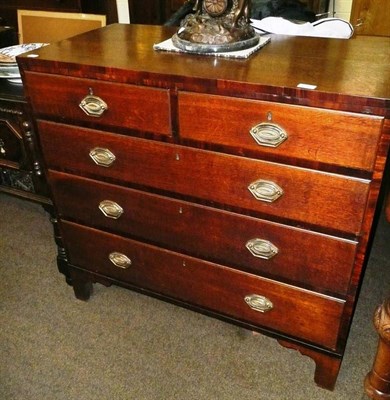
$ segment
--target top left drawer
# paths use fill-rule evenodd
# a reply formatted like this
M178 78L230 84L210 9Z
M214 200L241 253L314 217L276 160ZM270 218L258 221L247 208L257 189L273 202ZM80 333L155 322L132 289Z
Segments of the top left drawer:
M35 114L47 118L60 116L69 123L80 123L85 122L102 126L125 128L171 136L170 103L168 90L95 80L37 73L33 72L25 72L24 84Z

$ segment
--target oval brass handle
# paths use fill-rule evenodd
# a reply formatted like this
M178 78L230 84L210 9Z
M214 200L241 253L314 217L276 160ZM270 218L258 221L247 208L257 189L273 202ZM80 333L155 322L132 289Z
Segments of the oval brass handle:
M278 125L271 123L260 123L250 129L250 133L256 142L258 144L262 146L273 147L277 147L287 139L288 135L286 131Z
M117 267L122 269L126 269L130 267L132 263L130 259L125 254L117 252L113 252L109 254L109 260Z
M116 159L115 155L108 149L104 148L97 147L91 150L90 150L89 154L92 159L97 165L105 167L109 167L113 164Z
M250 308L256 311L263 313L267 312L273 309L273 304L269 299L264 296L256 294L252 294L250 295L246 295L244 299Z
M273 202L283 195L283 189L281 188L275 183L271 181L263 180L261 179L251 183L248 187L249 190L256 199L261 201L268 202Z
M249 240L246 244L246 248L250 251L253 256L264 259L268 260L274 257L279 251L277 247L271 242L263 239L256 238Z
M100 117L108 108L108 106L106 102L99 97L92 94L89 94L83 98L79 104L79 107L89 116L96 117Z
M120 205L113 201L109 200L104 200L100 202L99 207L100 210L106 217L114 219L118 219L123 213L123 209Z

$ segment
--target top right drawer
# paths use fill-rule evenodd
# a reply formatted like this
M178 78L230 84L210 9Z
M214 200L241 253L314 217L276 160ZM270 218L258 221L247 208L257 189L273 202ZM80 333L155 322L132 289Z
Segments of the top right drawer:
M277 157L280 161L292 159L317 164L325 164L366 171L373 171L383 121L383 117L285 104L263 101L186 92L180 92L178 101L180 138L224 147L227 151L258 158Z

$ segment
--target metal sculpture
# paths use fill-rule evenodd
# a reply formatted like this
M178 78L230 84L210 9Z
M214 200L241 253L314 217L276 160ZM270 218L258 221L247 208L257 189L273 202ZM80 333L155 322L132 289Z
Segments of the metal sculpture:
M178 31L173 37L173 41L176 46L184 50L201 53L234 51L255 46L258 43L259 39L254 30L250 24L250 18L251 0L196 0L193 9L194 13L188 15L184 18Z

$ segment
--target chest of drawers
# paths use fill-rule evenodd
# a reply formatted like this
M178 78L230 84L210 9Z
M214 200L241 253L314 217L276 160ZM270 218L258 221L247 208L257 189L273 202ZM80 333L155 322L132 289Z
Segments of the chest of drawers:
M365 37L347 41L277 36L257 54L245 61L227 60L212 57L154 52L152 45L171 36L174 31L165 27L115 24L41 49L32 57L23 54L18 60L33 113L59 223L60 266L79 299L89 299L93 282L121 285L272 336L285 346L296 349L316 360L316 383L331 390L334 386L343 354L372 235L389 142L389 56L379 51L390 44L389 39ZM298 83L316 84L316 90L299 89Z

